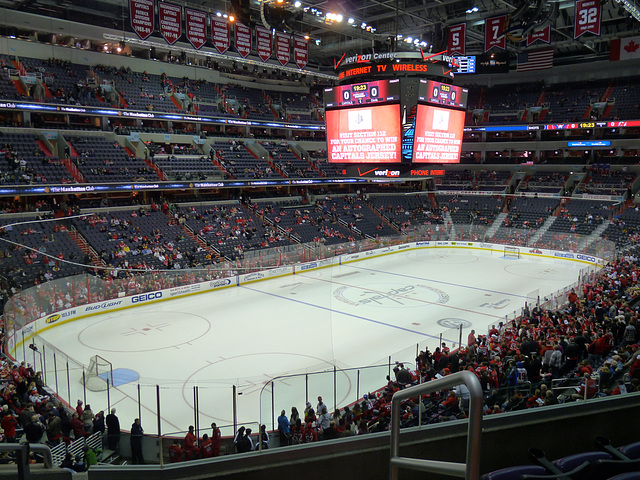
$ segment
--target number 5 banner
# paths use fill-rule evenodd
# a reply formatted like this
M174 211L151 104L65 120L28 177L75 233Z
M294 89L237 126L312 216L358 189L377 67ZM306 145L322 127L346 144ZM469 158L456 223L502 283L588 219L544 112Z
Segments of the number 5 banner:
M506 20L506 15L492 17L485 20L485 52L489 51L492 47L497 47L503 50L506 49L506 38L504 34L504 28Z
M601 25L601 15L600 0L577 0L575 4L575 16L574 39L576 39L585 33L591 33L595 35L600 35Z
M450 26L449 25L448 34L448 44L447 49L449 55L453 55L458 54L464 56L466 47L465 43L466 41L465 37L466 33L466 23L462 23Z

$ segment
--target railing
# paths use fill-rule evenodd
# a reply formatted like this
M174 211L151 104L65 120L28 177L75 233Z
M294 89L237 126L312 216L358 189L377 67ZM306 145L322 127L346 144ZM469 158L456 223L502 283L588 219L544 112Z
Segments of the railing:
M396 392L392 398L392 416L390 433L391 451L390 466L390 480L398 480L400 467L405 468L454 476L463 477L467 480L478 480L480 472L480 438L482 427L483 392L479 381L475 374L468 371L462 371L412 387ZM457 386L463 383L469 391L469 413L466 456L466 463L460 463L400 457L399 453L400 404L404 400Z
M32 451L42 455L45 469L52 469L53 467L52 455L49 447L45 445L32 443L30 444L6 443L2 443L0 446L0 452L4 453L7 452L16 452L17 476L20 480L30 478L30 469L29 452Z

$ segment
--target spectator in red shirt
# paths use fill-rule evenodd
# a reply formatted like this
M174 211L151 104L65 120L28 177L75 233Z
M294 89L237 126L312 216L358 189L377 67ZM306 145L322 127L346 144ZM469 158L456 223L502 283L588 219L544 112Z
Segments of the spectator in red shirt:
M200 453L200 449L197 445L197 439L194 433L194 427L189 425L189 430L185 437L184 442L184 451L186 460L190 460L199 458Z

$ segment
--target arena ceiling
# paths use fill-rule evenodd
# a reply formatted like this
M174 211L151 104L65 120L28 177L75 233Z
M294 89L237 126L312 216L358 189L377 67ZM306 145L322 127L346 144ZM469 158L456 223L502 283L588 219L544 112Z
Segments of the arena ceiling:
M598 37L588 33L577 39L573 39L575 0L546 1L542 0L322 0L315 2L303 0L296 7L293 0L231 0L223 2L194 0L187 2L176 2L212 12L226 11L248 16L253 23L278 22L290 31L310 36L310 65L329 70L334 61L345 53L350 54L393 49L404 50L418 50L418 46L394 40L400 35L420 40L424 49L436 52L446 49L447 27L463 22L467 23L466 50L467 55L483 53L484 42L484 19L498 15L507 15L511 23L513 33L508 36L507 50L514 55L525 50L525 42L519 38L519 30L515 26L525 26L533 22L550 25L556 65L608 58L610 38L634 35L640 30L640 23L629 10L637 9L637 0L602 0L601 33ZM20 11L117 30L131 30L128 24L128 0L0 0L0 5L6 12ZM327 13L341 15L342 21L327 18Z

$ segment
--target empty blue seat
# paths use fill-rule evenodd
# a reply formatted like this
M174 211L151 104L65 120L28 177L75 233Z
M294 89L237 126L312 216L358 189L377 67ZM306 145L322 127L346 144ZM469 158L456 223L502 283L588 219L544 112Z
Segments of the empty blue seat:
M482 476L482 480L519 480L524 475L543 475L547 473L546 469L538 465L522 465L520 466L508 467L488 473Z

